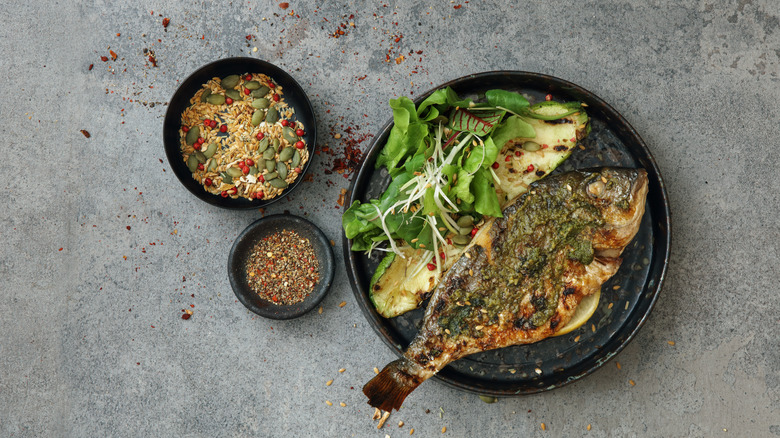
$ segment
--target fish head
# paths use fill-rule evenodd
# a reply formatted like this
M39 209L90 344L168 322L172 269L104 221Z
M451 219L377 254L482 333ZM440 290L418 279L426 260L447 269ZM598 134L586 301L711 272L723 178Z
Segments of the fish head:
M646 171L642 169L612 168L601 168L592 172L582 180L579 189L592 205L599 209L604 220L604 225L596 231L592 244L601 256L618 256L631 240L638 230L645 208L645 202L648 189L648 179Z

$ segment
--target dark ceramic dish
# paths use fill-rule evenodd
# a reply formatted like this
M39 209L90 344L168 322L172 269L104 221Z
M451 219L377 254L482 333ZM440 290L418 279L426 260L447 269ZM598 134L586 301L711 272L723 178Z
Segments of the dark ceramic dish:
M498 88L525 93L534 103L543 100L548 93L557 101L579 100L586 103L593 129L583 143L585 150L577 150L555 172L599 166L642 167L648 172L649 188L645 213L637 236L625 251L620 271L603 286L599 307L588 323L571 333L532 344L478 353L459 360L442 369L435 377L448 385L471 392L504 397L534 393L557 388L590 374L622 350L645 322L658 296L667 268L670 251L670 214L666 191L657 166L650 152L638 134L619 113L594 94L572 83L546 75L524 72L500 71L470 75L444 84L436 88L449 86L461 96L483 101L485 91ZM344 253L347 272L360 307L369 322L385 343L400 356L420 328L424 307L389 320L378 315L369 299L368 285L381 256L368 257L364 254L350 251L351 241L345 238ZM374 164L388 137L392 124L391 119L376 137L366 154L364 163L352 182L349 203L379 197L390 181L386 169L375 169ZM430 92L415 99L417 104L428 96Z
M189 100L207 81L214 77L224 77L231 74L258 73L266 74L283 87L285 101L295 110L295 118L306 126L303 138L310 157L313 157L316 144L316 123L313 109L307 96L298 83L285 71L267 62L252 58L227 58L209 64L201 68L184 80L171 99L164 121L163 132L164 147L168 161L174 173L184 186L199 199L215 206L232 209L260 208L283 198L298 186L312 161L311 158L306 162L299 177L285 189L283 193L273 199L265 200L223 197L209 193L193 177L181 156L179 131L181 124L181 114L189 105Z
M310 222L300 217L282 214L265 217L250 224L236 239L230 251L228 261L228 275L231 286L238 299L251 311L261 316L272 319L291 319L301 316L316 307L328 292L333 280L335 264L330 242L320 229ZM319 264L319 280L312 291L304 301L293 305L276 305L271 302L260 298L258 294L252 291L246 279L246 263L254 246L260 239L283 230L291 230L308 239L314 248Z

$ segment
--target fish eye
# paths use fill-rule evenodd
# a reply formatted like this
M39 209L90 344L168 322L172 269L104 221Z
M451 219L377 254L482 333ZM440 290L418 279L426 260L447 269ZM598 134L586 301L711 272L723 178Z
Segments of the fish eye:
M598 180L591 183L587 186L587 190L589 194L593 197L597 198L603 195L605 190L606 186L602 181Z

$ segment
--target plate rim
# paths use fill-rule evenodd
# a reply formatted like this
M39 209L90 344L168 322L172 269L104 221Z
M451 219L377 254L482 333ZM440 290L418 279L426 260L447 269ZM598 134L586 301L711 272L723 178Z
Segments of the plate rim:
M644 301L650 288L649 301L645 301L643 312L628 333L623 336L612 335L600 349L606 351L605 355L595 360L590 357L583 362L590 365L565 379L549 386L533 387L527 386L514 390L475 388L448 375L436 374L434 378L448 386L473 393L505 397L525 395L547 391L565 386L594 372L608 362L625 348L635 337L647 320L657 301L668 270L672 241L671 214L666 187L655 159L644 141L632 125L614 108L596 94L572 82L553 76L540 73L516 70L493 70L462 76L433 87L413 100L417 104L438 89L469 81L493 78L500 76L518 76L534 83L539 82L553 83L559 87L567 89L569 94L573 91L595 102L619 124L624 127L642 151L645 161L641 164L659 187L662 211L657 212L659 222L652 224L655 251L660 249L659 254L663 261L656 275L649 271L648 280L655 277L656 281L649 289L646 282L640 295ZM350 250L352 242L342 233L342 246L347 276L362 313L381 340L399 357L403 355L404 346L397 345L380 328L381 320L375 313L357 280L355 260L357 253ZM356 187L358 182L374 172L374 157L381 149L380 140L384 139L394 123L392 115L374 137L366 151L363 162L353 177L348 190L349 196L348 207L356 200ZM663 232L662 240L658 239L656 227ZM624 338L613 345L620 337Z

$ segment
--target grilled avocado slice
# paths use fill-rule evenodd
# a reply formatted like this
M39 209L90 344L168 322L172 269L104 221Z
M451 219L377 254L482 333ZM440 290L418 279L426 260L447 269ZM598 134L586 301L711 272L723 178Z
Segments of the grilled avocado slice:
M589 120L584 108L577 103L562 103L547 101L529 107L529 111L520 117L534 128L536 135L531 138L516 138L505 143L498 157L499 167L494 171L499 180L496 186L500 202L504 205L509 201L526 192L531 183L544 177L570 156L578 141L586 137L590 130ZM419 269L427 254L426 249L403 249L404 259L391 252L381 261L370 282L370 297L379 314L389 319L419 307L438 283L439 279L461 254L465 247L452 245L445 248L447 256L442 272Z

